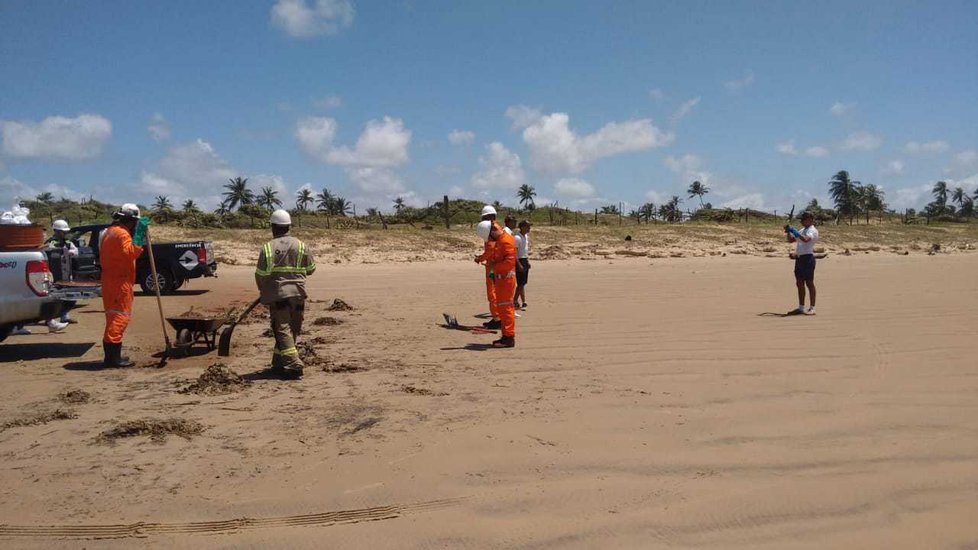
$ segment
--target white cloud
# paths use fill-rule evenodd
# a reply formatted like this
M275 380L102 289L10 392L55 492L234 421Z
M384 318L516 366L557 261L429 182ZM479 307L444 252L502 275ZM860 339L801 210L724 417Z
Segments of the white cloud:
M794 140L789 140L783 143L779 143L776 147L777 152L785 155L794 156L798 154L798 150L796 149Z
M665 194L655 190L650 190L645 193L644 197L647 201L658 205L669 201L671 197Z
M933 141L921 143L914 141L909 142L904 146L905 151L911 154L935 154L947 152L950 148L950 144L948 142L941 140L937 140Z
M747 71L742 79L728 81L724 82L724 86L729 92L736 93L750 86L754 81L754 75L752 71Z
M241 175L219 156L209 143L201 139L195 141L173 146L153 170L143 171L137 193L144 198L160 195L166 195L177 202L191 197L205 207L211 208L220 203L224 184L230 179ZM254 181L250 180L251 188L256 191Z
M959 176L965 174L973 173L978 170L978 150L964 150L954 155L950 164L945 170L946 173L954 176Z
M595 192L594 186L584 180L577 178L565 178L558 180L554 186L554 193L561 197L573 199L582 199L594 196Z
M650 119L642 119L608 123L596 132L585 135L577 135L569 126L569 116L565 113L552 113L539 119L523 131L523 139L529 148L531 164L537 170L549 173L580 173L599 159L624 153L640 151L668 145L674 140L674 134L664 132L655 127Z
M393 170L384 167L380 167L360 166L362 167L351 167L346 171L352 183L359 189L365 193L373 195L380 195L387 196L405 191L406 188L401 178Z
M881 175L896 176L903 175L905 166L901 160L897 159L889 162L881 169Z
M334 119L323 117L310 117L300 120L297 124L295 136L301 148L306 154L325 162L332 148L336 133L337 125Z
M283 204L288 205L290 198L287 184L282 176L274 175L261 174L248 177L249 183L257 195L264 187L269 187L278 193L278 198L282 200Z
M282 0L278 0L271 10L271 24L295 38L308 38L325 34L334 34L343 28L351 26L356 12L349 0Z
M836 102L830 107L829 111L833 116L840 117L845 115L851 111L854 105L850 104L847 104L840 102Z
M438 165L432 170L435 174L442 178L446 178L460 174L462 170L459 166L453 165Z
M87 195L58 184L47 184L40 186L34 186L26 184L10 176L0 177L0 213L17 204L22 200L32 200L38 195L45 192L51 193L56 200L63 197L78 201L85 199ZM44 220L32 220L43 224Z
M912 187L897 189L894 193L886 195L887 201L892 208L898 211L910 208L919 208L923 206L931 200L931 196L932 184L925 184Z
M663 100L667 97L665 93L660 89L656 88L651 90L650 90L649 94L650 98L658 102Z
M776 145L776 150L781 154L791 156L796 156L800 154L810 157L817 158L823 157L828 155L830 151L826 148L821 146L810 146L800 151L796 146L794 139Z
M525 183L525 174L520 157L498 142L494 142L486 145L486 154L479 158L481 170L472 176L471 181L472 186L480 189L515 190Z
M383 120L373 120L369 121L353 149L343 146L330 150L327 154L326 159L328 163L346 166L391 167L401 165L409 160L408 151L412 135L411 131L405 128L402 120L384 116Z
M458 198L462 197L464 193L464 189L460 186L453 186L448 189L448 194L450 198Z
M538 108L534 108L523 105L515 105L507 108L504 115L512 120L512 130L522 130L533 124L543 116L542 111Z
M673 115L673 121L679 121L691 112L700 101L702 97L695 97L681 104Z
M150 118L150 123L147 129L150 135L156 142L160 142L168 140L171 134L169 124L161 113L156 113Z
M704 170L702 159L694 154L687 153L679 157L673 156L666 157L663 162L667 168L675 174L679 175L684 185L695 181L699 181L705 184L709 182L711 174Z
M821 146L809 146L804 151L804 155L809 157L818 158L828 156L829 152L828 148Z
M452 130L448 135L448 141L454 145L468 145L473 143L475 139L475 135L472 131Z
M319 109L326 110L338 108L342 106L342 99L336 95L327 95L313 100L312 102L313 106Z
M859 131L850 134L844 141L839 144L839 149L845 151L870 151L878 149L882 144L882 136L865 131Z
M725 202L720 205L721 208L730 208L734 209L743 208L747 208L756 210L769 211L774 209L766 204L764 195L761 193L750 193L733 198Z
M0 134L3 140L1 152L7 157L18 158L81 160L98 157L112 133L112 123L101 115L83 114L75 118L59 116L48 117L38 123L27 121L0 121Z

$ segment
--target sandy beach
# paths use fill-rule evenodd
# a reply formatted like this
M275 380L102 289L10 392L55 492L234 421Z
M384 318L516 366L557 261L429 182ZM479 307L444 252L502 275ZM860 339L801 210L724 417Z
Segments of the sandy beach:
M788 259L745 256L536 261L513 350L482 350L492 337L441 328L442 311L475 325L486 308L480 267L461 261L365 264L324 262L310 282L306 329L320 364L308 366L301 382L264 377L272 344L261 319L236 329L232 356L221 361L250 382L240 391L217 396L182 392L217 358L215 352L172 361L163 369L100 370L101 303L88 304L65 334L10 337L0 348L0 545L10 548L88 547L495 548L609 548L692 547L725 548L977 548L978 531L978 356L975 351L978 253L832 255L818 265L818 316L782 317L796 302ZM219 279L198 280L164 303L168 314L225 308L254 298L253 267L222 265ZM138 296L126 350L143 366L163 346L154 297ZM171 418L199 424L202 432L162 437L99 437L126 421ZM336 297L354 307L349 311L327 310Z

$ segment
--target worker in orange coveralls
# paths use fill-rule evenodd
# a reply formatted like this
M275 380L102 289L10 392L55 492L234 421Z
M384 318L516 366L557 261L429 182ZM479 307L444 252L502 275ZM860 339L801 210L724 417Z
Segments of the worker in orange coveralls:
M486 286L487 300L488 300L491 317L490 321L483 323L483 327L495 330L500 328L501 324L496 305L496 297L491 264L489 261L495 242L489 239L485 244L483 253L475 258L475 263L485 263ZM485 205L481 212L481 220L490 222L494 228L502 229L496 221L497 212L493 206Z
M121 354L123 336L130 320L133 302L133 286L136 275L136 259L143 253L142 242L136 244L132 238L140 216L139 208L133 204L124 204L119 211L113 214L113 223L100 235L99 248L99 259L101 267L102 296L106 319L103 341L105 367L127 367L133 364L129 359Z
M493 347L502 348L515 347L515 331L516 317L513 299L516 287L516 243L514 238L491 221L486 220L479 223L476 229L478 235L487 241L495 242L488 262L491 267L496 300L495 305L500 321L502 332L502 337L492 343Z

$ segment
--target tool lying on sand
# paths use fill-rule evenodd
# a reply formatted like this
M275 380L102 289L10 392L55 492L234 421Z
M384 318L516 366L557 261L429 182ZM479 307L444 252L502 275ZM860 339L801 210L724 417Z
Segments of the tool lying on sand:
M158 306L165 345L165 348L161 355L160 361L157 365L157 369L165 366L169 357L173 351L166 327L166 322L164 316L160 292L160 281L156 267L151 238L147 227L145 230L145 240L149 255L151 272L153 277L154 285L154 289Z
M218 355L222 357L228 356L230 352L230 348L231 340L234 329L260 302L260 298L256 298L230 325L224 328L219 339L218 348Z
M455 330L465 331L477 334L497 334L496 330L487 329L482 327L462 325L458 323L457 319L454 315L450 315L446 313L442 313L446 323L442 327Z

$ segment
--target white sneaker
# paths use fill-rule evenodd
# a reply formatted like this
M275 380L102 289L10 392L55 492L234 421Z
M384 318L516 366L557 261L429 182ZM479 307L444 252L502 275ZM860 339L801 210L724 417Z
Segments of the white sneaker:
M522 317L521 316L519 313L515 313L515 317L518 318Z
M31 335L32 334L30 330L24 327L17 327L9 334L19 336L27 335Z
M814 306L810 307L809 308L806 312L807 315L816 315L816 310Z
M68 323L64 323L56 320L50 320L47 324L50 333L59 333L63 331L68 327Z

